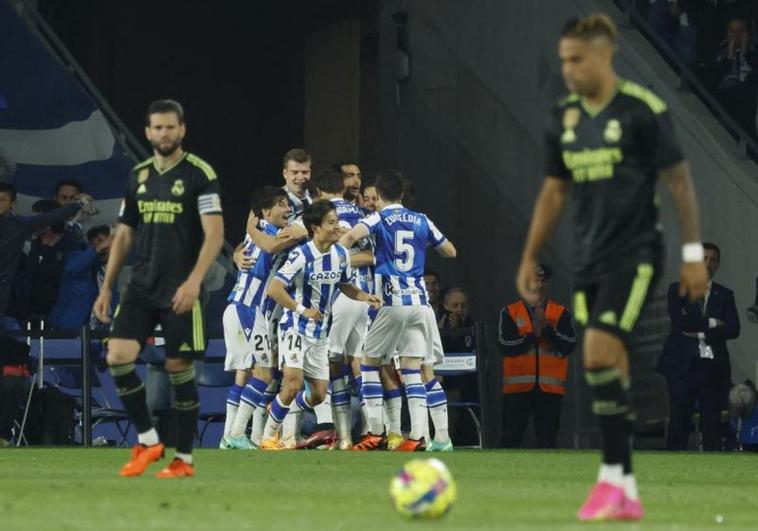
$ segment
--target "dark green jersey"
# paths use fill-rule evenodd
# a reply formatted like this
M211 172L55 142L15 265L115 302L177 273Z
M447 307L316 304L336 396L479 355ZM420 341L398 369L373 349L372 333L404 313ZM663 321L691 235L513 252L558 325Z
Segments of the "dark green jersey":
M604 108L597 110L590 109L578 95L572 94L562 100L553 110L546 136L546 175L573 181L572 192L575 209L575 228L576 246L575 279L582 281L597 280L614 269L616 264L629 259L653 259L660 254L662 247L657 205L656 186L659 170L672 166L683 159L666 104L650 91L632 82L620 80L616 94Z
M158 170L152 157L135 167L128 181L119 221L135 229L135 258L131 277L128 287L128 297L137 297L157 307L170 307L172 298L178 288L187 278L196 263L204 238L200 216L206 214L221 215L222 211L220 201L218 180L212 167L196 156L186 153L176 164L162 172Z

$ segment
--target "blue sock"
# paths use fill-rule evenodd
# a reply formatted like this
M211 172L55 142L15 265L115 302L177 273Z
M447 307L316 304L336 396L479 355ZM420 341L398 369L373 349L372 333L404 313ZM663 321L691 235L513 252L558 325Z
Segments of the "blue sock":
M230 388L227 397L227 404L234 406L239 406L240 396L243 390L243 386L237 384L233 384Z

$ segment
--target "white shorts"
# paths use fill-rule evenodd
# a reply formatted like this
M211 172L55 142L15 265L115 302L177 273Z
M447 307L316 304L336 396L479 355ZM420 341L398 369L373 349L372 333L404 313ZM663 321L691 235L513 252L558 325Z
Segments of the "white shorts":
M364 352L368 357L386 359L396 353L401 357L413 357L425 359L434 351L434 332L436 325L433 312L429 306L385 306L381 308L370 327L365 341Z
M433 348L431 352L427 354L422 363L422 365L436 365L442 363L445 357L439 329L437 323L436 317L432 308L427 306L429 312L433 321L433 325L432 327L433 331L432 335L433 341Z
M259 367L272 367L272 352L269 339L267 322L258 308L254 309L231 302L226 308L222 318L226 351L225 364L225 371L244 370L251 369L254 360Z
M329 335L329 356L332 361L339 361L343 356L360 357L366 336L368 324L368 303L354 300L340 293L332 305L332 323Z
M303 370L305 377L321 380L328 381L329 377L328 338L315 339L304 336L300 334L292 328L285 330L279 330L279 368L294 368Z

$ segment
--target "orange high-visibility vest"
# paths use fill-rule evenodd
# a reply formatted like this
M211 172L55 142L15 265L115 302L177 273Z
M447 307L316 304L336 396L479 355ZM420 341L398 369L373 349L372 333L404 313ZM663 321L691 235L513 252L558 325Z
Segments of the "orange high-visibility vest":
M503 393L513 393L530 392L537 383L541 390L546 393L565 394L568 368L568 359L553 348L548 339L544 335L532 346L530 351L518 356L506 356L503 361ZM521 336L533 333L533 326L531 317L523 301L519 301L506 307L508 312L516 325ZM566 308L548 299L545 312L546 320L552 328L556 328L558 322Z

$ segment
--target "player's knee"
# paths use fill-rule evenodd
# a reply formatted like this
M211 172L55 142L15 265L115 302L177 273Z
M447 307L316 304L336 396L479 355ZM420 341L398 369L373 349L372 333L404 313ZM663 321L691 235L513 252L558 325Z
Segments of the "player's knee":
M421 369L422 383L427 383L431 381L435 378L434 372L433 365L429 364L422 364Z
M326 385L322 386L310 386L308 394L310 399L309 402L314 406L321 404L325 400L327 392L326 391Z
M262 381L267 384L271 382L273 378L273 371L271 368L267 368L255 366L252 371L252 376Z
M127 340L113 339L109 341L106 359L108 365L121 365L134 362L137 358L139 354L139 342L132 340Z
M194 360L189 359L177 358L167 358L165 363L165 367L166 371L170 373L174 373L184 371L190 369L194 367Z
M585 333L584 342L584 353L583 357L585 369L591 370L609 367L619 367L621 364L626 352L625 348L621 340L617 337L602 330L590 329Z

